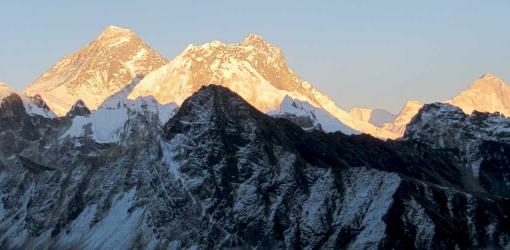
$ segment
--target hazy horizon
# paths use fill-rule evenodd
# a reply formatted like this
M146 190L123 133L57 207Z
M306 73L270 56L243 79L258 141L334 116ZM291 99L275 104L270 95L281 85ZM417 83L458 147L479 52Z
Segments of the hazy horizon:
M85 46L110 24L131 29L169 60L175 57L190 43L197 45L216 40L228 43L237 43L250 33L257 33L282 50L287 62L294 72L331 97L341 107L347 110L353 107L381 108L396 113L407 100L419 100L423 102L439 101L453 96L468 86L476 79L486 73L492 73L505 80L510 80L509 51L510 34L501 29L504 23L510 23L510 3L503 1L494 1L489 3L453 1L448 3L436 2L435 6L397 1L392 4L328 3L330 4L285 2L245 5L222 2L175 3L171 4L162 2L126 4L104 3L92 1L85 3L71 3L57 0L54 4L14 2L3 5L0 21L3 25L4 43L0 52L0 81L4 81L18 90L22 89L64 56Z

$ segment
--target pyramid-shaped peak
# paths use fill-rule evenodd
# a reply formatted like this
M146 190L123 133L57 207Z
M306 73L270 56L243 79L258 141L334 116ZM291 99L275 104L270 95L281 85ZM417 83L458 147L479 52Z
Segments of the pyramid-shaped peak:
M261 122L268 117L251 105L239 95L228 88L224 86L213 84L201 86L199 90L195 92L182 103L177 112L164 126L163 130L164 138L169 140L179 133L186 133L195 129L195 128L204 129L204 126L222 128L218 130L223 130L227 127L237 126L237 122L233 123L229 121L236 121L246 123L256 120Z
M500 78L493 74L488 73L483 75L472 84L469 89L475 89L491 87L496 88L501 88L505 85L506 85L504 81Z
M91 114L90 110L88 108L85 104L81 99L78 99L75 103L67 113L66 116L68 117L83 116L87 116Z
M487 74L483 74L480 78L480 79L485 80L502 80L495 75L490 73L485 73Z
M133 32L129 29L120 27L118 26L110 25L103 31L106 32L114 32L119 33L119 32L123 33L121 32L127 33L131 33Z
M199 87L201 88L184 101L180 109L180 110L195 109L198 107L199 110L210 109L216 109L227 110L232 109L245 108L250 107L249 110L257 110L253 107L245 100L239 95L227 87L221 85L213 84L209 84Z
M85 103L80 99L78 99L72 107L73 108L81 108L86 107Z
M190 97L190 99L194 97L198 98L201 97L208 97L206 98L212 97L216 97L220 96L224 97L228 96L229 97L237 97L238 95L227 87L221 85L213 84L208 84L200 87L200 88L195 94Z
M25 94L29 96L40 94L57 115L64 116L67 112L78 99L83 100L90 109L96 109L104 101L113 94L123 89L138 75L145 75L157 68L165 65L168 61L146 43L138 36L128 29L115 26L108 26L102 33L91 42L82 48L66 56L55 64L24 90Z
M103 31L99 37L99 39L109 38L121 36L129 36L134 35L136 34L129 29L117 26L111 25L106 28Z

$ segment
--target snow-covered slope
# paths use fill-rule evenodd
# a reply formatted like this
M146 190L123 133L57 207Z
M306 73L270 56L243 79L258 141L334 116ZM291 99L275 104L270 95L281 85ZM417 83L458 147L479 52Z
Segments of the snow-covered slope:
M25 108L25 110L28 114L33 115L38 115L43 116L49 118L55 118L56 116L55 114L41 97L41 96L37 95L33 96L27 96L23 94L20 95L23 101Z
M360 108L352 108L349 113L354 119L370 123L377 127L381 127L386 123L388 123L392 121L396 118L396 115L382 109Z
M359 131L368 132L373 132L377 129L367 122L355 120L346 112L335 105L331 99L317 90L309 83L301 79L289 69L281 51L267 42L258 35L250 35L238 44L226 44L216 41L199 46L190 45L179 55L164 66L148 74L128 97L134 99L140 96L154 96L161 103L176 102L178 105L202 86L212 83L225 86L242 96L246 100L260 110L265 112L277 110L286 95L295 99L305 101L313 106L322 108L346 125Z
M323 109L315 107L304 101L295 100L286 95L280 106L278 111L269 112L268 114L272 116L285 118L290 120L306 130L311 130L315 129L327 132L335 132L339 131L346 134L359 134L359 132L349 127L341 122Z
M29 96L40 95L52 110L59 116L64 116L79 98L91 109L96 109L106 98L115 93L131 82L137 75L145 75L151 71L167 63L168 61L151 48L132 31L114 26L109 26L93 41L83 48L63 58L25 89L25 93Z
M40 115L45 117L52 118L56 115L51 111L47 105L42 99L41 97L37 95L32 97L27 96L23 94L19 94L12 88L4 82L0 82L0 105L4 99L14 94L20 97L24 105L25 110L27 114L34 115Z
M136 78L123 89L109 97L95 110L87 112L75 112L68 116L72 118L72 124L66 132L62 135L62 139L69 137L74 138L80 138L88 135L98 143L119 143L129 130L128 122L137 120L137 116L143 116L144 119L150 119L156 117L157 121L156 123L160 126L167 122L170 117L177 111L177 105L173 103L164 104L160 104L151 96L137 98L134 100L127 99L127 94L139 83L141 78ZM83 107L80 99L71 109L68 114L77 109L88 110L87 106ZM159 129L157 127L148 129Z
M385 142L366 135L347 136L341 133L306 132L287 120L273 118L259 111L227 88L212 85L202 88L182 103L181 109L162 127L149 116L129 116L122 143L99 143L88 136L60 139L74 118L49 119L25 114L20 98L14 98L0 109L0 249L292 249L453 249L506 248L510 246L508 220L510 213L509 195L498 196L493 193L477 193L462 181L457 164L442 150L433 149L413 140ZM506 156L504 152L496 149L491 156L498 159ZM2 116L5 107L11 107L12 116ZM508 168L499 168L500 173L509 173Z
M498 112L506 116L510 116L510 85L506 84L503 80L492 74L484 74L481 78L476 80L469 88L461 92L460 94L453 98L445 101L445 103L449 103L462 109L465 113L470 114L473 110L484 112L492 112L490 113Z

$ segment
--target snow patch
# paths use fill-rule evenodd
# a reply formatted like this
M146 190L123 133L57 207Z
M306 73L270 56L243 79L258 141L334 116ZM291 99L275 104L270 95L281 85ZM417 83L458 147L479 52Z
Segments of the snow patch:
M91 113L89 116L78 116L74 117L70 128L66 131L62 137L84 137L87 133L86 128L90 128L91 135L94 140L100 143L111 143L118 142L121 134L123 131L124 126L128 118L127 109L121 108L117 109L100 109Z

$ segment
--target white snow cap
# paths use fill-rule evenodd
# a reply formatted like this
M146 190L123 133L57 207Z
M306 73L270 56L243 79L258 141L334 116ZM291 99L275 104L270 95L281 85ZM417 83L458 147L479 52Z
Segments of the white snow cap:
M504 81L493 74L488 73L481 76L480 79L475 80L468 88L453 98L445 101L447 103L460 107L465 113L469 114L475 110L483 112L498 112L508 116L510 115L510 86L504 82Z
M100 36L101 37L105 35L109 35L128 34L134 34L130 29L124 28L117 26L111 25L104 29Z
M312 106L312 105L305 101L298 100L286 95L281 103L279 112L270 112L269 115L291 115L299 117L309 117L316 126L320 125L321 128L326 132L334 132L339 131L348 135L355 134L359 134L359 132L351 128L343 123L325 110L321 108Z

